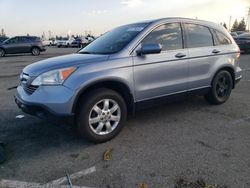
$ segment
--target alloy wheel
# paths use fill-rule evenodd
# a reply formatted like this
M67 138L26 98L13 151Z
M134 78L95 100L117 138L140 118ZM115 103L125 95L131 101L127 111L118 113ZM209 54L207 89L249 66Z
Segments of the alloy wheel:
M35 48L33 49L32 50L32 54L35 56L39 55L40 53L39 49Z
M89 116L89 125L91 129L95 134L100 135L106 135L110 133L115 130L119 123L121 118L121 110L119 104L115 101L111 99L103 99L95 104L91 110Z
M3 49L0 49L0 57L2 57L6 54L5 53Z
M228 77L226 76L228 75L222 74L218 79L216 86L216 93L219 98L223 98L227 96L229 94L230 88L230 82Z

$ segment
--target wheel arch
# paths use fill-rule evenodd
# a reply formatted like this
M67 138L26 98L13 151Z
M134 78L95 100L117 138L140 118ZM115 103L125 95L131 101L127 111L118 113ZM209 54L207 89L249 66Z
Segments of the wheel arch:
M34 45L30 47L30 51L33 51L31 50L35 48L39 49L40 52L41 48L38 46Z
M215 77L220 71L225 70L229 72L231 74L233 82L233 90L235 87L235 71L233 67L231 66L222 66L224 67L220 67L214 74L212 78L212 82L210 83L212 83Z
M134 98L133 94L131 90L127 84L120 80L108 79L104 79L106 80L102 80L96 81L85 86L78 92L75 98L72 109L72 112L76 114L77 112L78 114L79 106L79 102L88 92L98 88L105 88L113 90L120 94L123 98L127 106L127 110L129 114L134 114L135 107L134 106Z

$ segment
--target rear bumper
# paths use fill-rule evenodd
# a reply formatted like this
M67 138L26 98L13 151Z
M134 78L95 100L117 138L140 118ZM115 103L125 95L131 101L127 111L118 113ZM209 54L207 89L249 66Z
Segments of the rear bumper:
M237 67L235 73L235 83L234 81L235 85L239 83L242 78L242 69L239 67Z
M25 113L38 117L42 119L46 119L51 120L62 122L73 122L74 120L74 114L69 115L65 115L57 114L48 109L46 106L39 104L38 104L27 102L23 100L16 94L14 97L15 98L15 102L20 109Z
M42 52L46 51L46 49L44 48L39 50Z
M43 47L40 47L40 52L42 52L46 51L46 49L43 45Z
M239 75L236 79L235 77L235 84L238 84L242 78L241 74L240 77Z

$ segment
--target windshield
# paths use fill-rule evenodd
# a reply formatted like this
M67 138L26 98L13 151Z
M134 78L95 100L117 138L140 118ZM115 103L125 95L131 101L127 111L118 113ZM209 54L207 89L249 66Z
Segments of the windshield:
M148 24L144 23L140 23L142 24L133 24L119 27L111 31L106 33L100 37L81 50L80 49L79 53L88 54L112 54L120 51L134 39Z

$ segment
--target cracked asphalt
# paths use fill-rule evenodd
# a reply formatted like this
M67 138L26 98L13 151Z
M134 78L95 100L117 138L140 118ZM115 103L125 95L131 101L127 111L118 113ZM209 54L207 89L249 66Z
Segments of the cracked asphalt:
M219 106L211 106L201 97L193 97L186 100L171 104L167 104L138 112L135 117L130 117L120 134L114 139L107 143L95 145L79 137L76 131L69 125L49 122L27 115L21 119L15 119L17 115L24 114L17 108L13 97L15 90L6 89L18 85L18 78L21 71L24 66L42 59L74 52L78 49L65 49L49 48L46 52L37 57L26 55L8 56L0 59L0 140L5 142L8 160L0 166L0 179L6 179L30 182L46 183L72 173L95 166L97 171L73 181L73 185L103 188L128 188L139 187L140 184L145 183L151 188L175 187L175 183L180 177L192 181L202 178L208 184L215 184L222 185L232 188L250 187L250 81L250 55L241 55L241 67L243 71L243 79L237 86L228 102ZM103 154L107 148L113 148L112 156L110 161L103 161Z

